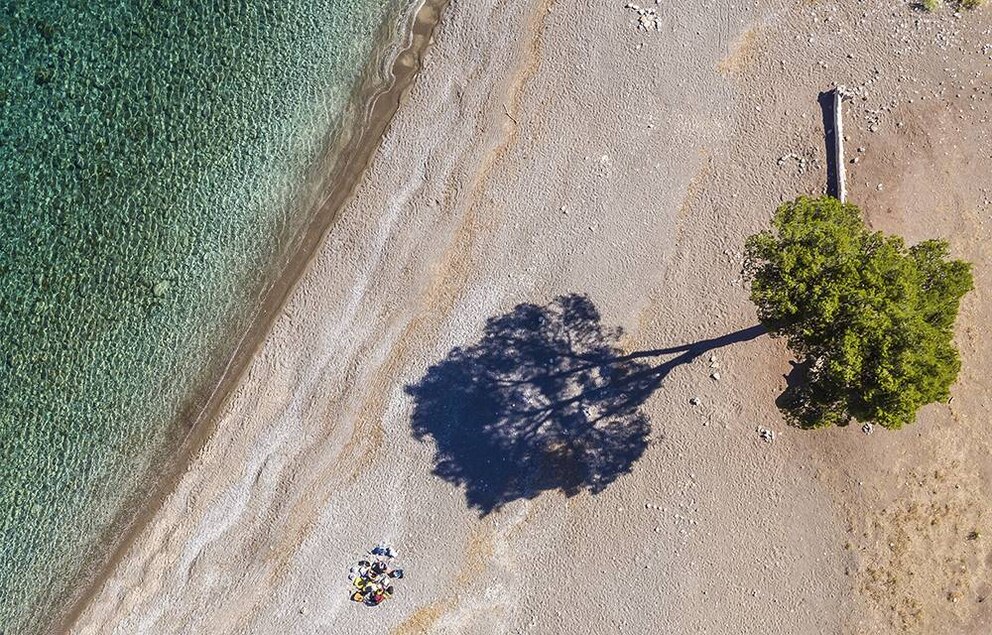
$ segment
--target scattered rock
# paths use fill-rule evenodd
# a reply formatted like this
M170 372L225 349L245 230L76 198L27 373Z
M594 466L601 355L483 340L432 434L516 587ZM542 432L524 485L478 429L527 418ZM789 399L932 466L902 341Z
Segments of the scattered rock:
M164 297L169 290L171 285L168 280L162 280L154 285L152 291L154 296L159 298Z
M35 83L39 86L43 86L49 84L52 80L55 72L51 69L46 67L40 67L35 70L34 79Z
M637 28L647 31L649 30L660 31L660 21L656 9L650 8L644 8L632 3L627 3L624 8L634 11L638 15L637 24Z
M865 435L869 435L873 433L874 428L873 424L869 422L865 422L862 427L862 431Z
M689 399L689 403L694 406L698 406L701 402L699 398L694 396Z
M713 380L718 381L720 380L720 374L718 371L714 371L714 372L710 374L710 376Z
M796 162L797 173L804 174L807 170L808 164L812 162L815 163L815 159L812 161L805 157L792 153L783 154L777 161L777 165L782 168L788 161L793 160Z
M770 443L775 440L775 432L769 429L758 426L756 430L760 438L766 442Z

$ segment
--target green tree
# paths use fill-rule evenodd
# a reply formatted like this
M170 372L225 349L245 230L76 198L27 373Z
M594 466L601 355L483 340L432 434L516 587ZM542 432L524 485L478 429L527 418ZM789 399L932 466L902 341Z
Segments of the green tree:
M773 335L784 336L807 376L783 408L798 424L816 427L850 422L851 418L893 428L912 422L918 409L927 403L946 400L960 368L958 352L951 340L961 297L973 287L970 263L948 259L948 244L943 240L928 240L907 249L901 238L867 230L857 207L830 197L815 199L802 197L782 205L773 217L772 228L747 238L746 265L751 281L751 295L761 321Z

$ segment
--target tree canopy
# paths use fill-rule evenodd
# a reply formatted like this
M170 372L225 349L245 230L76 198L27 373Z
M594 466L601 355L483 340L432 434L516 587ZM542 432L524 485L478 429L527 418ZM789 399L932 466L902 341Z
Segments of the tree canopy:
M751 299L757 306L759 319L773 335L784 336L807 376L784 409L798 424L816 427L849 422L852 418L896 429L914 420L917 410L928 402L945 401L961 367L958 352L951 340L960 300L973 286L970 263L948 259L949 247L944 240L928 240L907 248L902 238L868 230L857 207L830 197L814 199L802 197L778 207L770 229L749 237L746 243L746 266L751 279Z

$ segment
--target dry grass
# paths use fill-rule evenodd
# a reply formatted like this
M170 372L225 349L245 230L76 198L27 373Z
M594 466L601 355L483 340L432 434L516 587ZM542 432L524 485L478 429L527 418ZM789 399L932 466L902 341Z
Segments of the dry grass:
M955 463L946 469L910 475L909 492L867 519L852 519L851 528L853 546L858 556L862 590L866 597L888 616L890 625L896 630L906 632L931 632L936 625L951 625L962 618L967 604L984 601L983 582L992 576L989 544L981 538L980 529L989 518L976 489L980 485L975 477Z

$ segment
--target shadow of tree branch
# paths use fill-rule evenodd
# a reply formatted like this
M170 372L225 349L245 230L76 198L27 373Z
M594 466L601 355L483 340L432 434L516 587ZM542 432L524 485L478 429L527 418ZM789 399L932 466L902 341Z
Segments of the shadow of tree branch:
M596 494L629 470L646 449L651 422L639 409L673 369L713 349L756 338L766 331L759 326L691 344L625 354L616 345L623 331L602 327L597 309L586 295L573 294L559 297L546 306L522 303L508 313L488 319L482 338L470 347L457 347L405 391L413 398L412 435L419 441L432 440L435 446L435 475L464 489L467 505L485 515L516 499L530 499L547 490L559 490L569 497L585 490ZM641 360L672 354L679 355L656 366Z

